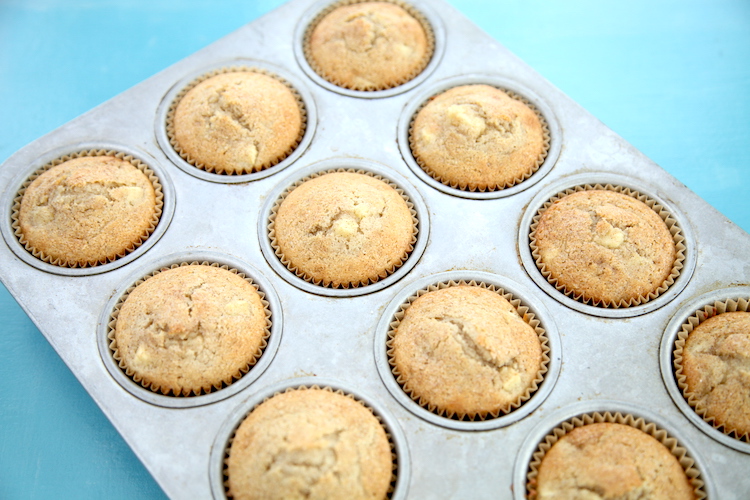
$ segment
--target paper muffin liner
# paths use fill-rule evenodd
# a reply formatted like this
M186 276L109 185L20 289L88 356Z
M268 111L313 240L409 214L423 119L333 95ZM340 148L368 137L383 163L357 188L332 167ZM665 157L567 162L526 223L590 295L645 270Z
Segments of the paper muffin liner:
M562 437L576 428L596 423L616 423L630 426L642 431L654 438L667 448L678 461L682 467L692 486L696 500L701 500L707 497L704 481L694 459L690 457L687 450L673 437L665 430L660 428L655 424L647 421L643 418L627 413L603 411L604 412L595 411L573 417L561 423L553 429L541 440L531 458L526 475L526 488L527 498L532 499L537 498L537 492L536 487L539 467L545 455Z
M391 479L387 493L387 498L391 499L395 490L399 472L399 457L396 452L396 448L392 434L383 420L366 402L343 390L324 385L314 385L301 385L289 387L282 391L278 391L267 397L255 405L240 418L231 432L224 449L223 466L223 480L225 496L229 499L233 498L229 491L228 472L228 461L231 447L238 428L249 414L261 404L280 394L301 390L321 390L326 391L344 396L360 404L373 414L384 430L390 446L392 461L392 470Z
M307 108L300 93L290 82L278 75L265 69L252 66L239 65L219 68L203 74L189 83L177 93L167 109L165 121L165 132L169 143L177 154L190 165L207 172L222 175L242 175L261 171L273 167L291 155L300 144L305 134L308 124L308 117ZM252 72L271 77L284 84L291 92L298 104L301 115L301 126L298 136L291 147L277 158L260 165L255 165L250 169L245 169L238 171L227 171L223 168L205 164L191 157L180 145L175 136L174 117L177 107L185 95L192 89L204 81L221 74L238 72Z
M267 226L271 249L283 265L296 276L314 285L329 288L341 288L346 289L363 287L377 282L391 275L402 266L410 256L415 247L419 230L419 220L413 203L402 188L388 179L382 176L363 169L343 168L337 168L320 171L306 176L289 186L279 197L271 208ZM322 279L316 279L298 268L286 257L278 246L275 229L275 221L279 207L291 192L305 182L327 174L341 172L356 173L370 176L385 183L394 189L404 199L411 214L413 223L413 232L411 240L406 250L398 263L376 275L370 276L357 282L336 284Z
M722 424L718 423L714 417L710 415L707 407L699 401L695 393L689 391L683 371L683 354L686 341L691 332L703 322L715 316L728 312L750 312L750 298L734 298L713 302L694 312L682 325L675 340L673 355L673 365L675 380L683 396L692 409L706 422L719 431L733 438L746 443L750 443L750 432L741 433L737 430L728 428Z
M549 341L540 321L522 301L500 287L475 280L449 280L434 284L419 290L408 298L399 308L389 325L389 330L386 335L387 357L391 372L399 385L408 396L419 405L436 415L453 420L462 421L482 421L494 419L508 414L520 407L533 396L543 381L549 369L550 357ZM534 329L539 337L542 350L542 359L539 371L529 387L518 398L505 408L501 408L491 411L481 411L474 415L458 413L439 408L415 392L404 379L395 364L394 357L393 343L397 329L407 310L415 300L427 293L447 288L462 285L474 286L487 289L496 293L508 301L516 310L524 321Z
M511 98L521 102L534 112L541 124L543 136L543 148L531 170L505 183L484 187L470 186L466 183L445 178L428 166L422 158L415 154L415 144L413 126L415 120L420 111L436 97L451 89L443 89L429 97L416 109L409 122L408 135L409 146L412 156L421 169L438 182L455 189L473 192L491 192L509 188L526 180L539 170L549 154L551 145L551 134L549 124L546 118L534 104L520 94L499 86L491 85L507 94ZM478 80L476 84L488 84ZM462 85L472 85L468 83Z
M546 280L559 291L579 302L598 307L615 309L632 307L646 303L656 298L668 290L680 275L686 258L686 252L685 237L677 221L668 210L654 199L631 188L616 185L595 183L597 184L585 184L569 188L552 197L540 207L531 222L529 236L529 244L532 256L537 267ZM585 190L608 190L627 195L646 204L650 208L664 221L675 242L675 258L670 274L661 285L648 294L615 303L605 300L598 300L586 296L586 292L577 292L569 289L552 277L551 273L541 261L541 256L536 243L536 230L542 215L552 204L568 195Z
M302 41L304 57L312 70L325 80L334 85L343 88L356 91L372 92L385 90L400 86L414 79L426 69L435 52L435 34L431 24L425 15L409 3L398 0L340 0L332 3L318 13L309 24L304 33ZM377 1L390 3L399 6L421 24L426 36L428 49L423 59L415 70L401 78L379 86L368 86L364 87L341 81L328 74L316 64L311 54L309 46L312 32L322 19L337 8L360 3L367 3Z
M143 244L155 230L161 217L164 206L164 195L161 181L152 169L139 159L126 153L108 149L88 149L62 156L46 164L32 174L22 185L13 201L11 212L11 226L18 241L34 257L50 265L69 268L87 268L107 264L123 257L131 253ZM33 181L51 168L73 159L84 157L96 157L98 156L111 156L128 162L145 174L153 186L155 193L155 209L148 228L136 239L120 252L85 262L70 261L62 258L54 258L44 252L37 249L26 239L20 228L19 216L21 204L24 194Z
M155 393L176 397L193 397L211 393L227 387L244 376L258 361L268 345L268 340L271 334L272 314L264 293L252 279L236 269L229 266L207 261L192 261L175 264L154 271L133 283L118 300L112 311L107 328L107 338L109 342L109 351L119 368L134 382ZM156 383L134 372L121 358L115 337L115 329L118 317L121 309L130 294L135 288L150 278L164 271L190 265L204 265L223 269L238 275L251 284L259 295L264 308L265 318L265 331L259 347L251 360L243 367L235 373L213 384L206 384L198 390L188 389L177 391L167 387L162 387Z

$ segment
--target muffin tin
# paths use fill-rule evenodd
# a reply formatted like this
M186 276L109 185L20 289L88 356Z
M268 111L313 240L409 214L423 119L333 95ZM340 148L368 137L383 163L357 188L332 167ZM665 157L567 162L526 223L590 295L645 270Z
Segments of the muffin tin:
M0 167L1 207L0 278L171 498L221 497L218 451L242 412L281 387L317 383L350 392L376 410L394 433L401 474L392 498L524 497L528 441L580 411L624 411L651 418L683 444L695 459L710 498L742 498L750 488L750 450L706 428L681 403L670 373L669 341L694 302L735 291L746 298L750 269L746 255L750 237L628 144L442 1L412 2L433 23L437 51L426 71L409 84L377 93L352 92L322 84L305 63L300 40L307 22L328 3L295 0L189 57L17 152ZM519 297L543 319L550 341L550 369L540 389L524 406L502 418L474 422L451 420L413 408L400 394L384 364L386 327L400 302L416 289L444 278L481 279L498 284ZM246 380L184 404L143 396L118 375L101 340L114 302L134 279L178 260L211 261L240 268L265 290L275 321L268 349ZM686 236L686 265L673 286L655 300L627 310L583 307L545 284L528 255L528 227L537 207L562 187L604 181L635 187L669 207ZM417 203L420 225L417 247L406 265L387 279L347 294L300 284L284 274L268 245L265 220L275 197L287 186L320 166L370 169L402 186ZM58 156L87 149L114 149L140 158L160 176L164 191L165 211L154 235L135 252L111 264L83 269L60 268L38 262L19 245L9 223L15 192L35 169ZM211 68L250 64L280 74L298 90L308 109L308 130L292 156L259 175L229 176L209 175L183 162L165 141L164 116L173 96L191 79ZM428 96L450 85L491 82L527 98L544 114L550 127L552 145L545 163L527 180L502 192L474 193L441 188L419 174L406 142L410 117Z

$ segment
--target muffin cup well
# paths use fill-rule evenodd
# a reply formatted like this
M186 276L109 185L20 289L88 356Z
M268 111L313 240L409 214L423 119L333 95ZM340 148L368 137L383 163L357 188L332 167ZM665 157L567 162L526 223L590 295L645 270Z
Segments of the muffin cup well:
M575 428L594 423L610 422L631 426L648 434L665 446L678 461L682 467L692 487L697 500L713 497L711 484L707 482L706 469L701 459L672 426L647 412L628 404L603 401L576 404L551 416L527 437L516 460L514 471L514 498L518 499L525 498L532 499L537 497L536 484L538 469L545 454L562 437Z
M499 428L519 421L535 410L551 392L558 377L561 363L561 348L556 326L541 301L535 301L524 288L510 280L489 273L465 271L452 271L422 278L402 290L387 306L378 325L374 341L376 364L381 378L389 391L406 409L429 422L445 427L458 430L478 431ZM539 336L542 349L542 364L532 385L506 410L479 413L474 417L447 412L422 399L406 387L392 360L392 344L395 330L412 302L425 293L458 285L476 286L490 290L508 300L527 324L533 327Z
M547 95L546 89L530 87L528 83L513 80L500 75L490 74L468 74L448 78L427 89L406 104L399 119L398 128L398 144L402 156L412 172L424 182L434 188L447 194L463 198L488 200L511 196L529 188L537 183L552 170L560 154L562 146L562 130L554 113L548 102L554 102L553 98ZM530 107L539 118L543 128L545 150L540 156L534 169L526 175L520 177L510 184L489 189L470 189L443 179L429 171L413 153L412 138L412 126L417 113L436 96L456 87L482 84L500 89Z
M429 49L419 67L409 74L385 85L364 88L338 81L320 69L315 63L310 54L309 42L312 32L322 19L336 8L374 0L324 0L312 6L301 18L295 32L295 56L302 69L311 79L324 88L343 95L362 98L378 98L389 97L406 91L420 84L437 66L441 60L445 44L445 35L440 17L431 11L428 5L422 4L419 0L410 2L399 0L377 0L393 4L402 8L421 24L425 32Z
M733 449L750 454L750 435L726 428L709 415L706 407L698 401L694 395L688 391L682 364L685 342L691 332L702 322L719 314L738 311L750 312L750 287L735 287L708 292L688 302L676 313L668 326L662 339L660 354L660 363L663 378L671 397L688 419L711 438Z
M196 251L167 257L149 265L133 275L119 287L104 309L99 325L98 344L100 354L109 372L127 391L145 401L160 406L176 408L199 406L215 402L235 394L245 388L261 375L271 362L279 345L282 325L281 310L278 298L268 282L254 269L241 261L213 252ZM216 383L203 387L198 390L176 391L146 380L134 372L123 363L119 355L114 330L120 310L130 293L140 284L164 271L188 265L201 265L224 269L241 277L253 286L260 296L265 316L265 330L261 343L252 360L235 373Z
M15 190L9 189L5 195L9 203L7 224L2 227L4 237L16 255L31 265L45 271L57 274L75 276L99 274L119 267L137 258L155 243L167 229L174 210L174 192L166 173L148 160L146 155L134 149L112 144L82 144L75 148L66 148L52 152L40 158L28 173L19 181ZM141 235L120 252L87 262L76 262L52 257L33 247L24 237L20 228L19 217L21 202L26 191L33 181L50 169L67 161L79 158L109 156L128 162L144 174L152 184L155 194L155 210L149 225Z
M399 175L371 161L351 158L341 158L322 161L298 172L281 184L268 196L258 223L259 238L264 256L273 269L290 283L308 292L330 296L348 296L361 295L379 290L402 278L414 266L426 247L429 230L428 212L420 195ZM297 269L283 254L276 243L275 222L277 210L288 194L305 181L333 172L349 172L367 175L384 182L394 188L405 201L411 213L413 224L413 235L408 249L401 258L400 263L380 273L357 282L335 286L320 279L316 279Z
M317 112L313 96L306 88L304 83L293 74L273 64L262 61L246 59L234 59L219 62L192 72L174 84L161 101L157 110L155 124L155 132L160 148L175 165L192 176L212 182L233 184L258 180L274 174L289 166L300 157L311 143L317 120ZM262 166L254 167L252 171L230 172L207 166L191 158L180 146L174 136L174 113L180 101L193 87L214 76L238 71L243 72L247 71L269 76L284 84L290 91L298 103L302 118L302 126L295 144L284 154Z
M580 174L562 180L538 193L529 204L520 224L518 244L523 264L528 274L548 295L571 308L594 316L611 317L631 317L655 310L674 298L687 284L695 268L696 259L695 244L687 219L672 204L655 194L657 190L637 180L614 174ZM583 293L570 290L550 277L550 273L542 263L535 242L535 232L542 213L557 200L569 194L592 189L608 190L629 196L646 204L664 221L675 242L675 259L670 273L666 280L653 292L628 301L607 304L583 297Z
M227 481L227 460L232 442L239 426L250 413L263 402L279 394L300 390L324 390L345 396L361 404L373 414L383 427L391 447L392 464L392 474L387 497L391 500L401 500L407 497L411 466L405 437L396 420L375 401L333 380L320 377L306 377L277 383L260 391L234 411L223 424L216 437L211 450L210 461L210 470L211 490L215 499L233 498L229 495Z

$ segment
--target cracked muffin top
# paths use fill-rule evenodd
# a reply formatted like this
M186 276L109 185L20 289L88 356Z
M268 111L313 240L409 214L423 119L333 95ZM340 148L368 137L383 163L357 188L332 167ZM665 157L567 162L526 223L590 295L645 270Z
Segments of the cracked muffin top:
M529 177L542 164L547 149L543 127L538 115L522 101L511 97L506 92L488 85L476 84L454 87L434 97L419 111L414 119L410 133L410 143L415 160L430 175L444 184L455 188L484 191L507 188Z
M401 194L389 184L366 174L351 172L331 172L306 180L287 194L277 209L273 225L272 240L283 263L291 270L304 279L323 286L342 287L365 285L386 277L402 265L413 248L416 237L415 221L410 208Z
M157 207L157 198L154 185L145 173L128 161L112 156L84 156L66 161L50 168L36 178L25 190L18 214L20 241L35 255L56 265L75 267L93 266L111 261L132 251L146 239L156 226L160 211Z
M397 379L408 393L423 405L451 415L475 417L507 410L523 397L527 397L542 366L542 349L538 332L523 320L515 308L500 294L479 286L459 285L428 292L414 300L405 311L403 318L393 332L391 359Z
M622 424L605 422L577 427L560 438L544 455L538 469L537 484L537 500L594 498L606 500L645 498L671 500L695 499L694 490L682 466L669 449L652 436L634 427Z
M301 102L289 86L272 76L259 72L249 70L221 73L206 79L194 86L182 97L177 105L169 128L173 146L187 161L204 170L221 174L245 174L259 171L275 165L289 155L300 142L305 126Z
M550 281L580 299L598 304L624 306L655 293L672 273L676 254L676 243L667 225L657 213L642 201L622 193L601 189L579 191L562 197L542 212L531 244L543 273L548 272Z
M750 312L738 311L723 313L712 317L701 323L690 333L685 342L682 355L682 369L690 398L705 414L704 418L713 419L717 425L723 426L726 432L734 432L741 436L750 434Z
M433 51L432 35L422 22L398 5L388 2L361 2L338 7L327 14L310 30L306 45L306 56L312 68L322 77L335 85L354 90L368 91L388 89L402 84L414 78L427 66Z
M373 414L362 404L346 396L326 390L313 388L295 390L275 395L255 408L240 425L228 450L227 471L229 496L235 500L262 498L269 499L307 498L312 499L385 500L392 478L393 464L390 444L383 427Z
M142 282L131 291L119 310L113 332L115 357L127 374L146 387L166 394L185 395L206 393L230 383L245 373L258 357L267 332L266 311L260 296L255 287L236 273L218 267L196 264L181 266L160 272Z

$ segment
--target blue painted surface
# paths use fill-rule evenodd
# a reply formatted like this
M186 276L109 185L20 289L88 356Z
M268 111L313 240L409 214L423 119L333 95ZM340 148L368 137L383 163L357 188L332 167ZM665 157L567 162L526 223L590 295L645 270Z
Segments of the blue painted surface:
M628 2L577 0L554 2L547 0L450 0L453 5L593 114L743 228L750 232L750 163L746 151L750 136L750 5L746 0L635 0ZM7 0L0 2L0 162L30 142L283 3L279 0L165 1ZM163 493L82 387L5 289L0 287L0 436L0 499L163 498Z

